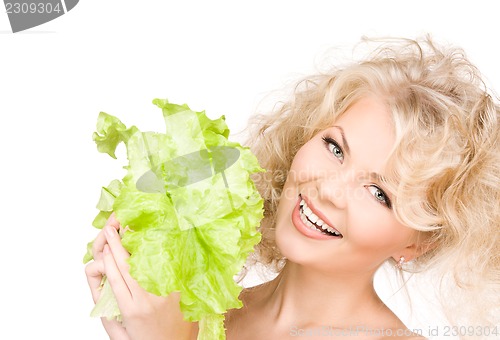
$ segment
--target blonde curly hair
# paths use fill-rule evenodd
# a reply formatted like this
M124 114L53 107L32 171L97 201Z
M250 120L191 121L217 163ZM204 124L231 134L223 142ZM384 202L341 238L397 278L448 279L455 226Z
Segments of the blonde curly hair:
M467 317L476 316L483 322L499 322L491 317L498 317L500 274L500 162L499 131L500 109L498 100L485 84L480 73L460 48L439 46L427 36L416 40L402 39L364 40L368 44L376 44L376 48L365 58L301 80L295 87L289 100L281 103L269 114L255 116L253 120L255 126L249 144L267 172L256 177L255 181L265 201L265 216L260 227L263 237L256 251L259 261L280 270L286 261L275 244L274 227L277 208L288 170L297 151L318 132L333 124L354 102L368 95L375 95L384 101L393 118L396 142L388 162L386 184L395 198L393 206L396 217L404 224L422 232L429 250L405 269L413 271L434 270L441 275L442 280L451 279L462 292L449 301L449 285L441 285L446 296L446 305L454 310L454 300ZM480 308L474 309L478 304L478 296L482 296Z

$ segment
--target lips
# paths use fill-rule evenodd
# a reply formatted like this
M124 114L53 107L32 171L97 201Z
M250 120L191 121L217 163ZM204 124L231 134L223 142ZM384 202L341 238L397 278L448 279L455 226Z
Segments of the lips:
M321 240L330 239L340 239L344 237L338 230L332 227L332 225L321 212L315 210L313 206L308 202L307 198L303 197L300 195L296 206L292 214L292 221L297 230L307 237Z

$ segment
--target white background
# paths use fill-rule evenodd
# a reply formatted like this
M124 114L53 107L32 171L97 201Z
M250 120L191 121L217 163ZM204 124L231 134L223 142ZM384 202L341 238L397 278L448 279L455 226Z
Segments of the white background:
M119 116L127 125L134 124L145 130L162 130L161 112L150 103L154 97L166 98L175 103L187 103L195 110L206 109L209 116L214 117L224 114L232 131L241 130L263 96L293 79L312 72L326 50L332 47L351 47L363 35L374 36L387 35L412 37L429 32L439 40L461 45L488 78L494 88L500 89L498 19L497 1L423 1L292 1L88 1L82 0L74 9L58 19L24 32L12 34L4 9L0 5L0 198L0 241L0 339L106 339L99 321L88 316L92 303L84 275L82 260L86 245L97 233L90 225L96 212L95 208L100 188L114 178L122 177L121 163L97 152L91 138L99 110ZM426 329L434 319L433 307L418 307L417 318L407 318L403 307L398 303L395 307L412 326Z

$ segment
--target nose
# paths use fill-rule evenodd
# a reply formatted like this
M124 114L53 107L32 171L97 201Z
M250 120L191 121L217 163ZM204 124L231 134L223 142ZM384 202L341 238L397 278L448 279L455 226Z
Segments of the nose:
M352 189L352 179L353 173L350 171L339 171L339 169L335 169L334 171L327 171L321 176L317 177L317 191L321 200L333 205L338 209L346 209Z

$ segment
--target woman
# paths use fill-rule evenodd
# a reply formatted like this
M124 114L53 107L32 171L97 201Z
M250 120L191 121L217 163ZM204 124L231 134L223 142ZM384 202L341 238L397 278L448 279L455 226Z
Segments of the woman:
M274 280L243 291L241 298L245 307L226 313L227 339L284 339L305 336L312 339L353 337L357 339L421 339L421 335L410 332L404 324L379 298L373 287L373 275L384 262L392 261L400 271L433 270L441 275L444 293L456 292L452 299L447 298L445 307L459 314L449 314L450 320L488 327L498 323L500 255L500 243L497 231L500 220L500 194L499 105L492 98L475 68L459 49L436 47L428 38L420 41L402 40L385 40L367 59L304 80L298 85L292 98L269 115L259 117L259 129L252 146L267 174L255 180L265 200L265 216L261 228L263 238L256 252L258 260L277 269L279 274ZM112 219L94 244L94 262L87 266L87 273L94 300L99 296L98 288L102 274L106 274L118 299L123 316L123 324L102 320L112 339L196 339L196 325L182 321L177 296L173 294L167 298L156 297L142 290L129 275L125 260L128 256L116 236L117 221ZM461 335L481 338L484 329Z

